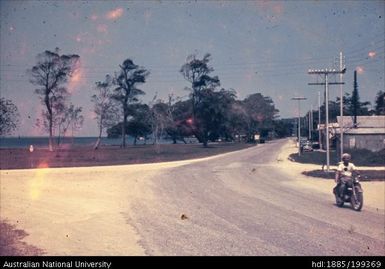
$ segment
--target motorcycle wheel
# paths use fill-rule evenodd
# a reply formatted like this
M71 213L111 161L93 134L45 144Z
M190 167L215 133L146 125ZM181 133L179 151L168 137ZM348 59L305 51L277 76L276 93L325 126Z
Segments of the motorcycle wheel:
M359 187L355 187L355 195L352 195L351 198L351 205L352 209L356 211L360 211L362 209L363 203L363 194Z

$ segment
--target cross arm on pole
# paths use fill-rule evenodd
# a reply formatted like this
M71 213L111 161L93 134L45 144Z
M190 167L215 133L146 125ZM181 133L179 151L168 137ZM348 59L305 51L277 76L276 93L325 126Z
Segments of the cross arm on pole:
M343 82L328 82L328 85L342 85L346 83ZM324 82L320 83L308 83L308 85L326 85L326 83Z
M308 70L308 74L344 74L346 72L346 68L345 68L341 70L331 69L325 68L327 69L310 69Z

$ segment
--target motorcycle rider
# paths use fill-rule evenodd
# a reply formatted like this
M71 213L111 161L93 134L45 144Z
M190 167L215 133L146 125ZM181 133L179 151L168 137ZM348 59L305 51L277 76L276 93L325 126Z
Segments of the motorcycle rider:
M351 158L351 155L345 152L342 156L342 162L339 163L335 176L335 181L337 184L334 189L333 192L337 195L337 199L341 199L341 201L343 200L343 196L347 180L351 178L353 173L354 172L358 174L356 166L351 162L350 163Z

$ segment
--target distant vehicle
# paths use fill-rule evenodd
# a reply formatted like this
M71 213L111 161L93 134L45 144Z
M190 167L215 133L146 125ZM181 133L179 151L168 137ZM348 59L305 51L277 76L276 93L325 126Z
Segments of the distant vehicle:
M312 145L309 141L308 143L305 143L302 147L302 151L305 152L309 152L313 151Z
M304 144L309 142L307 138L303 137L301 137L300 142L301 147L303 144L304 146Z
M312 142L306 139L301 139L301 141L300 145L301 151L308 152L309 152L313 151L313 147Z
M319 142L313 142L312 144L312 148L315 149L320 149L320 145Z
M301 137L298 143L298 137L297 140L297 148L298 146L302 148L305 143L308 142L307 138L305 137Z

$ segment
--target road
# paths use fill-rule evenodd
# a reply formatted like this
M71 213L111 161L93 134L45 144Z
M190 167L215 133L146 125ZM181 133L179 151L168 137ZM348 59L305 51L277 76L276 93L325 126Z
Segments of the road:
M138 202L137 209L141 211L137 216L139 222L136 227L143 239L142 242L148 254L181 255L384 255L384 215L365 210L358 213L346 208L336 208L332 195L326 196L304 189L289 188L282 182L291 180L280 167L276 160L277 153L285 141L279 141L245 150L212 160L175 168L157 176L154 192L158 200L156 207L150 207ZM177 218L183 213L189 218L183 221Z
M385 255L385 212L364 206L362 213L347 208L337 208L334 204L333 196L286 182L296 182L287 172L288 167L281 167L277 157L281 148L288 140L279 140L248 149L198 161L188 161L170 164L158 164L138 166L98 167L91 171L85 168L71 168L53 169L45 179L39 195L33 194L30 183L22 185L23 180L28 180L25 171L14 171L2 172L2 184L1 217L18 226L30 234L24 241L44 250L47 255L295 255L313 255L317 256L340 255ZM25 193L30 193L29 199L14 190L17 186ZM14 176L19 178L18 186L11 182Z

